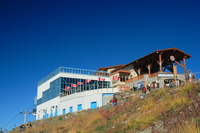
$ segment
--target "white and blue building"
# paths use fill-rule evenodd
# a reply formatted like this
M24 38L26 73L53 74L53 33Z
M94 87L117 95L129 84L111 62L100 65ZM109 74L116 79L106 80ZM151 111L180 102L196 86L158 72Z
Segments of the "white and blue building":
M90 70L65 67L60 67L48 75L38 82L36 101L37 99L37 105L36 120L55 116L82 110L87 109L93 109L107 104L114 93L118 92L120 90L117 88L110 88L110 72Z
M102 67L97 70L98 71L92 70L81 69L65 67L61 67L57 69L38 82L37 95L37 108L36 119L41 119L55 116L73 112L85 109L92 109L106 105L109 101L114 93L121 91L129 91L131 87L137 85L141 86L141 84L146 85L144 86L150 85L154 88L160 88L167 87L168 84L175 85L180 85L188 81L186 74L186 59L188 59L192 56L176 48L169 48L167 49L157 50L147 55L133 61L127 64L125 64L107 67ZM181 68L184 73L180 73L177 68Z

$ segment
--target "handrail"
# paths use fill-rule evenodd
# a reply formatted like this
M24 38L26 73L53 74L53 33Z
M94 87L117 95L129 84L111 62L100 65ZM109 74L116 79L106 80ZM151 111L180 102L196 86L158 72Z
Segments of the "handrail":
M149 74L149 77L156 77L157 76L159 72L154 72L156 73Z
M110 73L108 72L103 71L99 71L84 69L75 68L65 67L60 67L58 68L48 75L38 82L38 86L42 84L59 73L63 72L64 73L72 73L77 74L92 75L104 76L106 77L110 76Z
M140 75L138 76L125 81L125 84L138 80L144 78L144 74L142 75Z
M125 81L125 84L138 80L144 78L144 75L148 75L150 77L148 78L155 77L157 76L159 72L155 72L157 73L147 74L143 74L136 77L131 78L131 79Z
M144 78L144 75L148 75L149 79L150 78L158 76L159 73L171 74L173 73L167 72L154 72L156 73L148 74L143 74L133 78L129 79L125 81L125 84L138 80Z

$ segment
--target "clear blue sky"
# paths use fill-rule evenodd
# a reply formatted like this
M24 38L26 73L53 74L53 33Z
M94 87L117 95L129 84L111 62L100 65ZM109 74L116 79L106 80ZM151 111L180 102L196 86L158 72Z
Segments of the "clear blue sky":
M196 72L200 72L200 59L199 55L200 49L200 0L194 0L125 0L121 1L117 0L0 0L0 86L0 126L9 129L13 128L15 124L18 125L23 123L23 115L18 113L23 109L32 109L37 90L37 82L56 69L61 66L87 69L96 70L100 67L104 67L128 63L156 50L175 47L193 56L187 62L187 69ZM28 114L27 121L33 121L35 118Z

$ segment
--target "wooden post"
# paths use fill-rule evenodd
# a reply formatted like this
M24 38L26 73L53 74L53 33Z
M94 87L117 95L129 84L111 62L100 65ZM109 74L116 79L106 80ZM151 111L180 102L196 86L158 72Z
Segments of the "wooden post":
M184 69L185 81L187 81L187 77L186 64L186 60L184 56L183 61L184 66L183 69Z
M177 66L175 65L173 65L173 69L174 77L174 83L176 86L176 82L177 72Z
M159 56L159 62L160 68L160 72L162 72L162 57L160 53Z
M138 71L139 77L140 75L140 73L141 69L136 70Z
M186 66L185 59L183 60L184 64L184 65L178 62L179 61L173 61L176 63L182 67L183 67L184 71L185 79L186 82L187 80L186 72L187 74L186 70Z
M151 65L149 65L147 66L148 70L148 72L149 78L151 74L150 67L151 69Z

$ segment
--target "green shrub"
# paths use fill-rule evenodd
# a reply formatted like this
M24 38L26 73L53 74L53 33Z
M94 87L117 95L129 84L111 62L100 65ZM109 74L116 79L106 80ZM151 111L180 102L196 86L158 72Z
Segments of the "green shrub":
M98 123L99 119L97 119L95 120L90 124L93 124Z
M108 126L106 125L102 125L97 127L96 126L95 131L96 131L100 133L106 133L107 131Z
M77 130L76 133L83 133L79 130Z
M63 118L64 117L60 116L59 115L58 120L62 120Z

